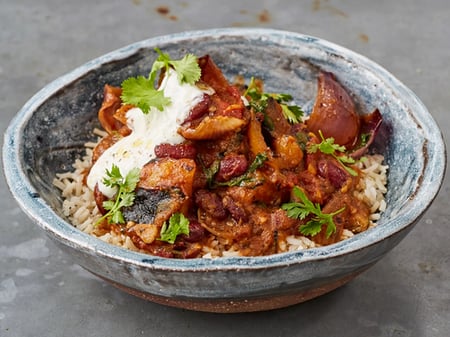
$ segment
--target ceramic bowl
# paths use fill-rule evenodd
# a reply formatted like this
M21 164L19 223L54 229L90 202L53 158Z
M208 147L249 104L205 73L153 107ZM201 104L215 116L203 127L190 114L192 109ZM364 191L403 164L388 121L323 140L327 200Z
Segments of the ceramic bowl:
M380 66L360 55L324 40L291 32L261 29L216 29L190 32L148 39L125 47L89 62L49 84L28 101L12 121L4 137L3 156L4 172L10 189L23 211L81 266L125 291L155 302L193 310L215 312L241 312L274 309L302 302L330 291L346 283L374 264L401 241L419 220L438 193L445 171L445 148L440 130L423 104L408 88ZM63 215L61 194L52 184L55 173L71 170L71 163L83 154L83 144L93 139L92 130L97 124L96 114L101 102L104 83L119 85L125 78L139 74L147 75L155 57L154 47L159 47L176 59L189 52L199 55L210 54L231 81L235 75L254 76L264 79L267 91L291 93L306 111L310 111L317 89L316 78L319 70L331 71L353 96L359 109L367 113L378 107L384 119L384 131L375 145L377 151L383 153L388 166L387 207L376 227L349 239L329 246L262 257L178 260L156 257L130 251L105 243L74 228Z

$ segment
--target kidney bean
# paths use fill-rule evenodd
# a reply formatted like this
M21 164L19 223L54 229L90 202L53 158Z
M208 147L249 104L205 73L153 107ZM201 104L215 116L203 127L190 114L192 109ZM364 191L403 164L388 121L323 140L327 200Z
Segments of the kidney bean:
M197 153L196 149L193 145L189 144L172 144L164 143L156 146L154 151L157 157L162 158L168 157L174 159L181 159L185 158L190 159L195 159Z
M216 175L216 179L221 182L227 181L234 177L240 176L245 173L248 167L248 162L245 156L241 155L233 154L234 155L229 155L223 158L220 163L219 170Z
M208 94L204 94L202 100L196 105L191 109L188 116L183 123L192 121L197 119L208 113L211 100L210 96Z

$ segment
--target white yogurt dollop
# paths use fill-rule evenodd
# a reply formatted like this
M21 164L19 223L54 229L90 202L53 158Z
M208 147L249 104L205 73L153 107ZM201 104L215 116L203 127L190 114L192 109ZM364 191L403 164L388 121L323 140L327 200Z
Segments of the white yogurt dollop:
M188 116L190 110L202 100L204 93L213 94L212 89L201 89L194 85L184 83L180 85L175 70L168 70L158 90L163 90L166 97L170 98L171 103L161 111L152 107L146 115L138 108L132 108L126 113L128 127L132 130L129 135L123 138L106 150L93 165L87 178L87 186L93 191L97 183L101 192L110 199L117 191L103 184L103 180L106 175L106 170L111 170L113 164L117 166L124 178L132 168L141 168L149 161L155 157L154 148L161 143L178 144L185 140L177 131L181 124Z

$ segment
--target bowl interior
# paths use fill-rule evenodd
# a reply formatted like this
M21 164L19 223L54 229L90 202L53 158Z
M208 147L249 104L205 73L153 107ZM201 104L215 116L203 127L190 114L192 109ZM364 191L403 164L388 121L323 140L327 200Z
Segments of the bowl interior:
M379 221L378 227L362 235L368 243L375 242L413 222L423 213L437 193L445 170L444 148L440 131L426 109L413 93L382 68L363 57L331 43L303 35L269 30L216 30L204 32L194 32L147 40L131 45L90 62L50 84L30 100L16 117L5 139L4 152L15 152L4 161L8 170L11 165L22 172L32 198L28 201L21 200L22 206L30 208L30 203L40 202L41 211L35 211L34 216L40 217L40 212L54 213L62 219L66 220L61 210L62 199L59 190L51 184L56 174L71 169L71 163L83 155L85 142L97 139L92 132L93 128L99 126L96 115L102 100L103 86L107 84L118 85L128 76L147 75L156 55L153 47L158 47L175 58L181 57L188 52L201 56L208 53L231 81L239 74L249 80L252 75L265 81L266 91L289 93L307 113L311 110L316 94L318 71L323 70L333 72L353 97L361 113L370 113L377 107L383 116L383 127L374 146L375 151L383 154L389 167L388 176L387 209ZM14 182L10 181L10 186L14 193Z

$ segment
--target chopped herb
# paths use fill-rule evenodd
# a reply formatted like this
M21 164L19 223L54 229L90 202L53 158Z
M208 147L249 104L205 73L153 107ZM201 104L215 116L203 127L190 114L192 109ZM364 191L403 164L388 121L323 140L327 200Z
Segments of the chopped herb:
M215 160L208 168L204 168L204 171L208 185L211 189L213 187L214 183L214 176L218 173L220 166L220 160Z
M360 146L362 147L366 145L369 140L371 136L371 134L369 133L361 133L360 136L360 144L361 142Z
M266 93L262 92L257 83L254 77L252 77L249 84L244 96L249 97L249 103L252 108L257 112L264 112L267 107L269 98L275 99L280 105L282 109L282 112L286 119L291 123L297 123L301 122L304 113L300 107L295 105L288 105L287 103L291 102L293 98L290 94L286 94Z
M248 173L251 173L255 171L262 166L267 159L268 159L266 154L264 153L258 153L255 157L254 161L251 164L248 170Z
M177 236L182 234L189 235L189 220L181 213L173 213L169 220L169 225L166 221L163 225L160 232L160 236L159 240L167 242L172 244L176 241Z
M160 49L156 48L155 49L159 55L153 64L148 78L143 76L131 77L122 82L122 93L121 98L124 103L134 105L140 108L144 113L148 113L151 107L156 108L161 111L172 102L169 98L164 96L164 91L155 89L155 82L158 72L164 68L167 72L171 66L177 74L180 84L184 83L193 84L200 79L201 74L201 70L197 62L197 58L192 54L187 54L180 60L172 60L168 53L162 53Z
M197 62L197 57L192 54L187 54L180 60L172 60L168 54L162 52L159 48L155 48L155 49L159 55L152 67L151 72L149 76L150 79L155 80L157 75L158 71L165 68L166 73L170 67L173 67L177 74L180 85L184 83L191 84L195 84L200 78L201 74L201 70Z
M319 134L322 140L320 144L312 144L308 145L307 150L308 153L315 153L318 151L322 152L322 153L330 155L336 159L351 176L357 176L357 172L353 169L346 165L351 165L356 163L355 159L344 154L346 150L345 146L341 146L334 143L334 138L332 137L325 139L321 131L319 129Z
M134 105L140 108L144 113L148 113L151 107L154 107L161 111L163 110L165 106L169 105L171 102L169 98L164 96L164 91L156 90L153 85L153 81L143 76L129 78L122 82L122 93L121 98L124 103Z
M303 235L314 236L320 233L323 225L326 225L326 238L330 237L336 230L336 226L333 220L334 216L342 212L345 208L342 208L332 213L322 213L320 204L315 204L311 202L301 188L294 186L293 191L294 195L301 201L297 202L286 203L281 206L282 209L286 211L288 216L292 218L303 220L312 215L312 218L307 223L300 226L299 230Z
M133 204L135 197L135 189L139 180L140 174L140 169L136 168L130 170L126 177L123 177L118 166L113 164L111 170L106 170L106 176L103 180L103 184L112 188L118 188L114 199L105 201L103 203L103 208L108 211L108 212L101 217L96 223L97 225L105 219L110 223L124 224L125 222L121 209L123 207L130 206Z
M303 111L300 107L295 105L291 105L281 104L283 114L288 121L292 124L301 122L301 119L303 115Z

